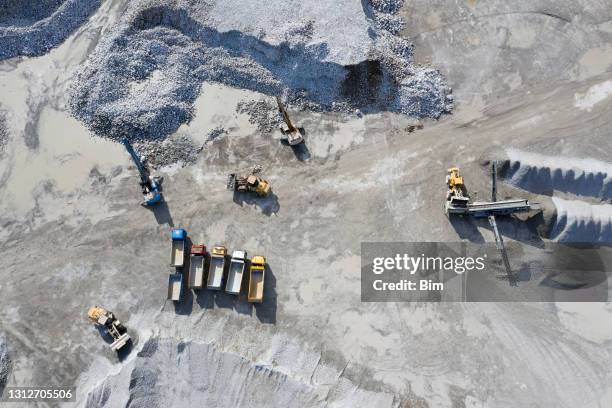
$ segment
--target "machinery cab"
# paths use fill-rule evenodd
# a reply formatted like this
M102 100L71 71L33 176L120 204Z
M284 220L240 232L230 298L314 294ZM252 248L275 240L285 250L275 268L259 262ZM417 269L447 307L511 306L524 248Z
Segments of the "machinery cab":
M206 254L206 246L204 245L192 245L191 250L190 252L192 256L205 256Z
M143 206L152 206L162 201L162 194L158 191L151 191L147 188L143 188L143 197L144 199L142 203Z
M459 175L459 168L455 167L448 169L448 173L446 177L446 181L447 185L450 190L460 189L464 187L463 177Z
M88 317L93 323L105 326L107 324L108 320L107 314L108 312L104 309L95 305L88 310Z
M269 183L265 180L261 178L254 175L247 176L247 185L249 186L249 190L254 191L257 195L265 196L269 193L270 189Z

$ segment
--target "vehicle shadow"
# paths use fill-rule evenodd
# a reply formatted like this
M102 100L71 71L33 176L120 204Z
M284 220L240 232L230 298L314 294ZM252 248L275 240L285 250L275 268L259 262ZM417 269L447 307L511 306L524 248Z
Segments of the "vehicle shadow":
M250 205L254 205L260 208L263 214L267 216L278 213L280 206L278 198L272 191L265 197L259 197L253 194L249 193L239 192L235 191L233 195L233 202L241 206L244 206L244 204Z
M114 340L110 334L107 331L105 327L100 325L97 325L95 326L100 335L105 342L110 345Z
M476 223L473 219L469 217L455 216L450 216L449 220L451 224L461 239L466 239L473 243L484 243L485 241L483 236L480 232Z
M204 283L204 287L195 291L196 295L196 301L201 308L206 309L212 309L216 307L221 308L232 309L241 314L252 315L252 310L251 305L247 303L247 299L245 294L248 289L247 285L248 281L249 262L248 260L245 266L245 270L241 284L240 294L238 295L229 294L223 290L212 290L206 289L206 282ZM230 256L226 257L226 266L224 269L223 287L226 285L229 271Z
M186 273L182 273L183 277L183 283L181 300L177 302L172 302L174 307L175 313L179 315L187 315L192 314L194 297L192 291L186 286L188 285Z
M506 237L523 244L538 248L544 248L546 245L538 233L534 225L515 217L501 216L497 216L496 221L499 232L503 237ZM480 227L489 230L493 233L492 227L486 218L476 220L476 224Z
M265 270L264 293L263 302L258 304L254 304L255 313L260 322L270 324L276 324L277 310L276 278L269 264L266 263Z
M195 295L196 302L200 307L202 309L214 309L215 306L214 295L213 291L207 290L204 284L204 287L193 291Z
M215 307L235 310L238 313L251 316L252 314L252 307L246 300L246 296L242 296L243 291L241 289L241 295L239 296L229 294L223 291L214 291L204 288L194 291L196 294L196 303L203 309L214 309Z
M134 347L134 340L132 337L121 349L117 351L117 357L120 362L124 361L129 355L133 349Z
M160 225L166 224L173 228L174 226L173 220L168 206L165 200L162 201L153 206L149 207L144 207L153 212L156 222Z

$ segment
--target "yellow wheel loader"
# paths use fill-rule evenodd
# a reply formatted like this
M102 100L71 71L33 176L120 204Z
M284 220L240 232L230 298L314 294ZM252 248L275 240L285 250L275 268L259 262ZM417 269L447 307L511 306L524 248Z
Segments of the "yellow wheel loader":
M258 176L261 171L261 166L256 166L253 170L250 175L242 176L238 176L237 173L231 173L228 178L227 189L233 191L254 193L260 196L264 197L268 195L271 189L268 181Z
M448 188L447 192L445 209L448 214L449 208L463 207L467 207L469 202L469 197L465 197L465 187L463 178L459 173L459 168L453 167L447 170L446 183Z
M97 306L92 306L88 312L88 317L96 326L103 327L106 331L114 340L110 347L114 351L118 351L126 345L131 339L127 333L127 329L123 325L114 315L112 312L108 311L101 307Z

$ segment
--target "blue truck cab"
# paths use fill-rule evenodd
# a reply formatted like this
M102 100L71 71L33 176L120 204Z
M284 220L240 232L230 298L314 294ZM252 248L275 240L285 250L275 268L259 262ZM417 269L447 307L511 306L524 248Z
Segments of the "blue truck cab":
M175 267L184 267L185 251L185 244L187 236L187 233L184 229L178 228L172 230L171 236L172 240L171 265Z

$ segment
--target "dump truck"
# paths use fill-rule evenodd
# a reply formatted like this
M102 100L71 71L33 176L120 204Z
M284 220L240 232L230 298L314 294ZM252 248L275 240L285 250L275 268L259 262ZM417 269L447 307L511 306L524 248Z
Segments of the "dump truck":
M192 245L190 253L189 283L189 288L198 289L202 288L203 284L205 262L206 250L206 246L202 244L203 245Z
M256 166L252 171L250 175L240 176L236 173L232 173L228 176L227 189L232 191L254 193L262 197L264 197L268 195L271 189L268 181L258 176L261 171L261 166Z
M266 262L263 256L256 255L251 259L250 274L249 279L248 302L262 303L263 299L264 286L265 270L265 264Z
M305 141L304 140L298 128L294 126L290 119L286 110L282 103L280 98L276 97L278 109L284 121L288 128L281 127L281 132L286 138L288 144L292 146L297 145Z
M168 292L167 299L176 302L180 302L182 297L183 285L183 275L178 271L174 272L169 275Z
M103 327L106 333L112 337L114 341L110 344L110 348L114 351L117 351L123 348L131 339L127 333L127 329L123 325L115 316L112 312L108 311L101 307L97 306L93 306L88 311L88 317L96 326Z
M221 246L214 246L211 252L210 264L207 282L207 288L214 290L220 290L222 287L223 278L225 262L225 258L227 251L225 247Z
M245 271L247 251L243 250L234 250L230 261L228 277L226 285L226 292L232 294L237 295L240 293L243 276Z
M171 266L176 267L184 267L185 250L185 246L187 235L186 231L183 229L177 228L179 229L173 229L171 235L172 243L171 262Z

